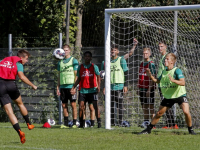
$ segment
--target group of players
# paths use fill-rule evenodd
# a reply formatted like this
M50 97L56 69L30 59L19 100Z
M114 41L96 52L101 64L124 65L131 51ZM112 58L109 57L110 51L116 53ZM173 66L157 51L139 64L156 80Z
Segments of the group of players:
M158 73L156 79L156 72L154 63L150 60L151 50L150 48L143 48L143 54L144 62L140 63L138 86L139 88L138 93L144 114L144 122L146 122L147 128L138 134L149 134L159 120L162 115L166 112L167 118L167 124L164 128L178 129L178 127L175 123L173 114L170 109L175 103L178 103L184 114L189 133L194 135L195 133L192 128L192 122L189 110L189 105L186 97L185 80L181 69L175 67L176 57L173 53L167 53L167 45L163 42L159 42L159 50L162 56L162 58L159 63ZM85 123L85 110L86 102L88 102L90 112L91 126L94 127L94 116L96 115L98 127L101 127L101 122L100 113L97 102L98 98L97 94L100 92L100 84L101 80L99 74L99 69L95 64L91 63L92 57L92 53L88 51L85 52L83 57L84 59L84 63L78 66L78 62L70 54L70 47L66 44L63 48L67 57L59 62L58 67L60 77L58 83L57 92L61 97L64 115L64 128L67 128L68 118L68 111L67 104L69 99L73 110L73 123L75 124L77 117L76 109L73 104L76 100L76 87L79 83L79 113L80 127L84 127ZM117 45L112 46L111 51L111 100L111 125L117 125L121 126L123 119L123 94L128 92L128 69L126 61L133 53L138 42L135 38L133 41L134 45L130 52L121 57L119 56L119 49ZM154 91L156 86L155 83L158 83L160 94L162 100L158 112L154 114ZM115 120L115 103L118 108L118 121ZM105 62L102 61L101 70L104 70ZM70 75L70 70L74 70ZM103 91L105 94L105 89Z
M171 124L167 124L166 128L178 128L174 121L173 114L168 110L176 103L178 103L184 114L189 133L195 135L195 133L192 128L192 122L189 110L189 105L186 97L185 80L181 70L175 66L176 60L176 56L172 53L167 53L167 45L163 42L159 42L159 48L162 58L159 63L158 73L156 78L155 66L154 63L150 60L151 50L150 48L143 48L143 55L144 61L140 64L138 85L139 89L138 95L139 95L144 114L144 122L152 121L147 124L147 128L138 134L150 134L162 115L166 112L168 119L166 120L171 120ZM68 100L69 100L72 108L73 124L72 128L76 128L77 114L76 102L77 96L77 86L78 84L79 96L78 100L79 104L79 114L80 128L84 128L86 115L86 102L88 102L89 109L90 111L91 127L93 127L95 118L96 117L99 129L101 126L101 119L97 101L100 90L100 85L101 81L99 69L95 64L91 63L92 59L92 54L90 51L86 51L83 56L83 62L80 66L76 59L70 55L71 49L69 45L64 45L63 48L65 52L65 58L59 62L57 67L59 74L57 89L57 95L59 95L62 102L63 113L64 117L64 123L60 128L68 128L68 118L69 114L68 107ZM15 82L17 74L21 80L36 90L37 86L30 82L23 72L23 65L28 62L28 59L30 55L28 51L24 50L19 50L16 56L7 57L0 61L0 102L8 116L13 127L19 135L22 144L26 142L25 133L21 131L18 121L13 111L10 98L12 99L19 108L22 115L26 122L28 129L30 130L34 128L29 119L28 112L22 101L20 94ZM121 57L119 56L119 49L116 45L111 47L111 125L121 125L123 118L123 94L128 92L128 69L126 61L133 53L138 42L135 38L134 40L134 45L130 52ZM158 112L154 115L154 92L156 85L154 84L158 82L160 94L162 99ZM118 115L119 120L116 124L114 109L115 103L119 110ZM104 71L105 64L103 61L100 69Z
M78 61L73 57L70 55L71 49L69 45L65 45L64 44L63 49L65 52L65 58L58 62L58 64L57 68L59 72L59 75L57 89L57 95L59 95L62 102L63 113L64 117L64 124L60 126L62 127L60 128L69 128L68 123L68 118L69 114L68 107L68 102L69 100L72 108L73 124L72 128L76 128L77 114L76 99L77 101L77 92L76 88L79 83L78 91L79 89L79 99L78 97L79 105L79 118L80 124L79 128L84 128L85 124L86 112L86 102L88 102L88 104L90 112L90 121L91 125L89 126L93 127L94 125L95 114L97 119L98 127L99 129L101 126L101 122L100 113L97 102L98 98L97 94L100 92L100 76L99 69L95 64L91 63L92 58L92 54L89 50L84 53L83 60L83 64L79 65Z

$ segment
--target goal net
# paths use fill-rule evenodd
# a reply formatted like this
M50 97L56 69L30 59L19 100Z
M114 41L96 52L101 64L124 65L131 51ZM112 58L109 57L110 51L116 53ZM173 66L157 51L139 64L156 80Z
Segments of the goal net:
M140 64L144 61L143 52L143 48L150 48L152 53L150 58L155 65L156 73L158 70L158 66L162 56L159 50L159 41L165 41L167 48L167 53L174 53L177 57L177 61L176 66L181 69L185 78L186 82L187 99L189 100L190 110L194 127L200 127L199 121L200 117L199 106L200 105L199 98L199 69L200 71L199 63L200 47L199 49L200 37L199 31L200 27L199 25L200 17L200 5L189 5L187 6L175 6L140 8L114 9L109 9L105 10L105 86L105 128L110 129L112 125L122 125L121 122L125 121L129 122L132 126L140 126L145 121L144 116L144 109L141 104L140 97L137 93L139 89L138 86ZM113 45L117 45L120 52L118 56L123 56L129 53L130 55L126 60L128 68L128 73L126 78L128 81L128 92L124 94L122 104L119 104L120 97L114 89L112 89L113 85L110 86L111 82L110 69L112 65L111 60L111 50ZM184 114L176 103L171 109L172 114L174 117L175 123L180 127L186 127ZM161 100L157 84L155 91L155 102L153 104L155 112L158 110ZM163 115L156 127L160 128L166 125L166 121L170 119L165 115ZM134 38L138 40L138 43L132 55L131 54L130 53L135 43L133 41ZM150 114L151 109L149 106L145 115ZM120 113L124 114L120 120ZM113 97L116 99L113 106Z

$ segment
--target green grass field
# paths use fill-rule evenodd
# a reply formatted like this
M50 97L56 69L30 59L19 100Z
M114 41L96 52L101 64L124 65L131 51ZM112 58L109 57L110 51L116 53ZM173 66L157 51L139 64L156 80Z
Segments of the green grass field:
M148 135L137 135L142 129L137 127L123 128L117 128L113 130L107 130L103 128L98 129L97 127L92 128L78 129L60 129L60 126L56 125L49 129L42 128L42 124L35 124L36 127L32 130L28 130L25 124L21 123L20 124L22 130L26 135L26 144L21 144L17 133L12 127L10 123L0 123L0 149L13 150L21 149L24 150L28 149L29 150L78 150L124 150L122 149L131 150L180 150L196 150L200 149L200 135L199 130L196 129L197 135L189 135L186 128L177 130L156 129L152 131L152 134Z

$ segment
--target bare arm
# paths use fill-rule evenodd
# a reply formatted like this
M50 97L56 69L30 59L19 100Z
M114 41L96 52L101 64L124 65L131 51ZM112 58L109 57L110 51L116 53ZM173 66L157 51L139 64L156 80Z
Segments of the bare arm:
M101 80L100 75L97 75L97 88L98 92L97 90L98 94L100 91L100 86Z
M59 70L58 76L57 89L57 94L59 97L60 93L60 89L59 91L60 83L60 72Z
M159 80L152 75L150 69L148 68L147 67L146 72L147 76L154 82L156 83L160 83L160 80Z
M22 81L30 86L35 90L37 89L37 86L36 86L25 76L23 72L19 71L18 74L19 77Z
M138 43L137 39L133 38L135 39L133 41L134 45L130 51L130 52L124 55L124 59L128 59L131 55L133 55L135 49Z
M76 92L76 87L79 83L81 81L81 77L78 77L71 90L70 91L70 92L73 96Z
M176 83L176 84L181 86L185 86L185 80L186 79L182 78L178 80L173 79L169 74L169 78L171 82Z
M78 85L81 80L81 77L78 77L72 88L73 89L75 89L77 85Z

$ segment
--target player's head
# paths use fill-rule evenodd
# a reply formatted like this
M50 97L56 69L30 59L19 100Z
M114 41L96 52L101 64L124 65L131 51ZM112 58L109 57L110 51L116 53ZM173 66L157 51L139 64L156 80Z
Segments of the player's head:
M64 46L63 44L63 49L65 52L65 56L69 56L71 51L71 47L69 45L65 44Z
M151 49L149 48L143 48L143 57L145 60L149 59L149 58L151 55Z
M165 42L164 41L160 41L159 44L159 51L161 54L165 54L166 50L167 50L167 46Z
M84 51L83 57L84 55L85 63L90 63L90 62L92 59L92 53L90 51L86 51L85 53Z
M177 59L175 54L171 53L170 53L166 55L165 60L165 66L167 66L167 67L171 65L173 65L174 66L176 62Z
M118 56L119 52L119 46L117 45L112 45L111 48L111 57L113 57Z
M19 50L17 54L17 55L21 60L22 64L24 64L28 62L28 58L30 57L30 53L26 50L22 49L23 50Z

